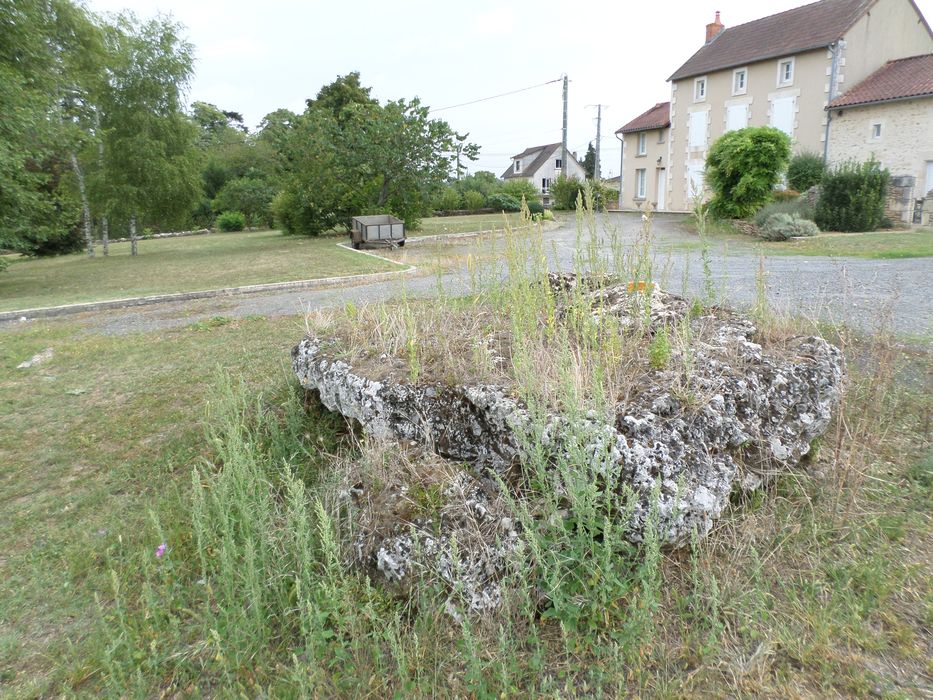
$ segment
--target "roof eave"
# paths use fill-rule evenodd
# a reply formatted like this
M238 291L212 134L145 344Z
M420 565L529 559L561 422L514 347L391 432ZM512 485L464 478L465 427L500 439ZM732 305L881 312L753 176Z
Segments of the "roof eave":
M721 71L742 67L765 61L788 56L793 56L801 53L805 53L825 48L828 49L834 45L842 36L829 43L822 43L794 50L790 52L784 52L768 54L754 59L741 62L732 63L716 68L709 68L703 71L691 72L684 75L679 75L676 71L666 82L672 82L700 76Z
M933 92L926 92L913 95L904 96L874 100L863 101L843 104L831 104L824 108L824 110L843 110L876 105L881 104L887 104L918 99L933 98Z

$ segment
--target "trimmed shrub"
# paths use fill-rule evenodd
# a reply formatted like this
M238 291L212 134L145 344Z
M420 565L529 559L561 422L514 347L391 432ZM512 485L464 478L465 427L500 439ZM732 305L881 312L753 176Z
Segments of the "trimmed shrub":
M463 201L465 208L471 211L475 211L481 209L485 204L486 198L482 193L475 190L468 190L463 196Z
M794 156L790 160L787 171L787 180L789 187L803 193L811 187L820 183L825 171L825 166L821 156L813 152L803 152Z
M459 192L455 188L447 186L443 189L433 201L434 208L441 211L448 211L459 210L461 206L461 197Z
M786 201L778 201L770 203L766 205L756 213L753 220L756 226L761 229L765 223L772 215L780 213L793 215L801 219L814 220L814 209L807 201L805 197L798 197L797 199Z
M494 193L487 198L487 206L499 211L512 212L520 211L521 207L521 201L505 193Z
M790 139L784 132L771 127L750 127L729 132L718 139L711 148L706 163L706 182L714 194L709 204L712 215L724 218L744 218L750 216L770 200L774 187L778 182L790 155Z
M539 202L541 194L535 185L527 179L521 179L518 178L506 180L502 185L501 192L512 197L517 201L521 201L523 196L528 203L535 202Z
M530 213L534 215L538 215L543 214L545 210L544 205L537 201L526 201L527 207Z
M226 232L241 231L246 227L246 217L242 212L236 211L227 211L220 214L216 220L216 224L219 229Z
M800 196L800 192L793 189L787 189L783 190L773 190L772 197L773 201L777 202L792 201L796 199Z
M821 184L821 194L816 206L815 221L822 230L850 232L869 231L879 228L884 220L884 211L890 174L873 158L860 164L854 161L846 162L824 174Z
M785 241L792 237L811 236L818 234L819 230L814 222L789 213L773 213L760 228L762 238L771 241Z
M572 210L576 208L578 199L581 194L585 197L585 191L587 186L591 188L594 209L602 210L607 202L617 198L618 192L596 180L582 181L575 177L568 178L562 175L551 184L550 192L556 209L567 209Z

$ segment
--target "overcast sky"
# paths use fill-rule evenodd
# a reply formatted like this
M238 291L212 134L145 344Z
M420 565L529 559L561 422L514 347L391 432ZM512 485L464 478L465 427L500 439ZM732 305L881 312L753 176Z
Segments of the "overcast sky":
M200 100L243 114L249 127L255 127L265 114L282 107L297 111L325 84L356 69L379 100L420 97L424 104L440 108L569 77L569 148L581 157L596 134L596 104L603 103L602 176L618 175L620 148L613 131L656 103L670 99L667 78L704 43L705 26L720 9L723 23L729 27L804 4L796 0L658 0L652 2L519 0L468 0L452 4L438 0L340 0L293 2L278 0L86 0L95 13L131 9L144 19L158 13L168 14L186 27L187 37L195 46L197 63L188 101ZM561 85L557 82L509 96L436 113L481 146L481 157L471 168L504 172L512 155L532 145L560 142L562 119ZM929 21L933 16L933 0L916 2Z

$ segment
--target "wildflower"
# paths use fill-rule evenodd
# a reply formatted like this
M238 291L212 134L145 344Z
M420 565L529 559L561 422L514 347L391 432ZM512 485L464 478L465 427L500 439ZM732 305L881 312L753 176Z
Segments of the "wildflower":
M166 543L162 542L155 550L155 557L160 558L165 554L167 547Z

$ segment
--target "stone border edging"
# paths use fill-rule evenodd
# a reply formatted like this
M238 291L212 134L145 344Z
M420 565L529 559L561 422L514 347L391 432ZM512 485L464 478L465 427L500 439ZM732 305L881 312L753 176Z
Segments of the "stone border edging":
M408 265L405 269L384 272L252 285L186 292L182 292L89 302L82 302L51 307L42 307L0 312L0 324L24 319L50 318L92 311L142 306L170 302L222 297L289 289L306 289L328 287L355 281L376 282L414 273L418 268L414 265ZM474 237L503 232L499 228L481 231L443 234L406 238L407 243L431 240L441 238L450 239ZM355 249L345 241L335 244L356 254L366 255L399 266L404 264L369 251ZM519 230L529 227L519 227Z
M90 302L83 302L65 305L0 312L0 323L23 319L49 318L91 311L142 306L177 301L182 301L240 295L269 291L328 287L355 281L376 282L414 273L419 268L409 264L405 269L390 271L314 279L240 286L188 292L182 292ZM365 251L358 251L343 243L337 243L340 247L396 265L405 264Z

